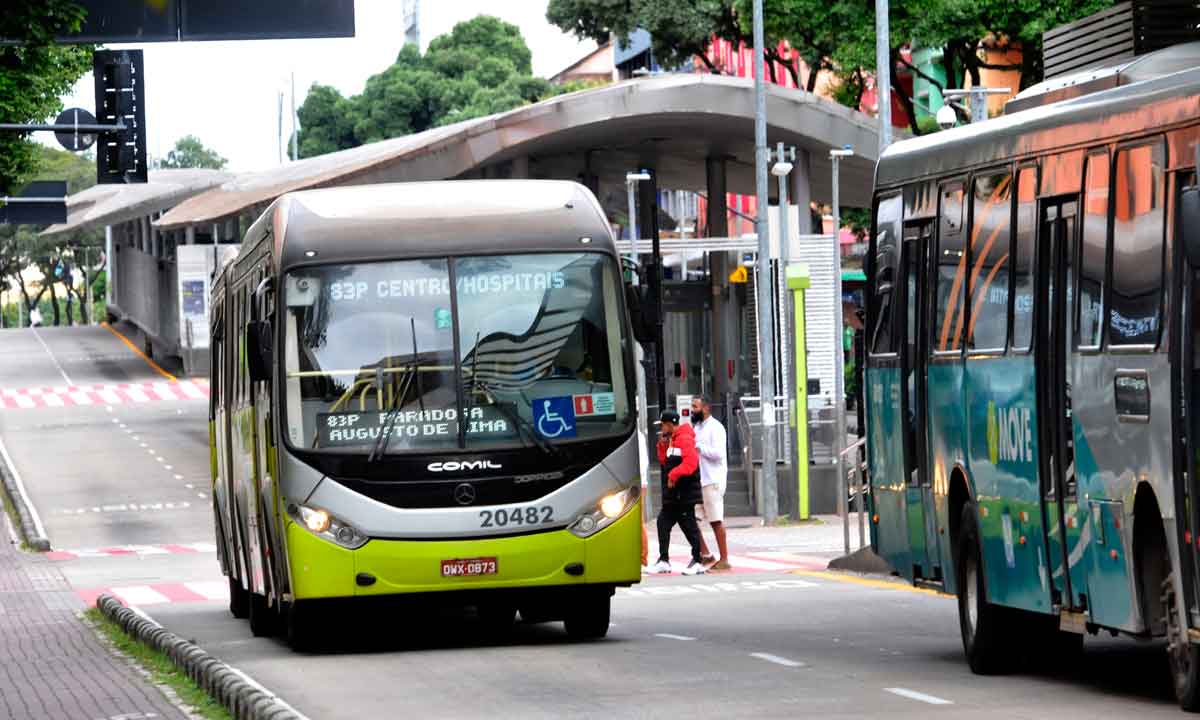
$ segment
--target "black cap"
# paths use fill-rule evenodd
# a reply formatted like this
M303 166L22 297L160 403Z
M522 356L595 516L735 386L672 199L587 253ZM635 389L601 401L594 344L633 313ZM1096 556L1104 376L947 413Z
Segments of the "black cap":
M663 411L660 416L660 422L667 422L678 425L680 422L680 417L677 412L670 410Z

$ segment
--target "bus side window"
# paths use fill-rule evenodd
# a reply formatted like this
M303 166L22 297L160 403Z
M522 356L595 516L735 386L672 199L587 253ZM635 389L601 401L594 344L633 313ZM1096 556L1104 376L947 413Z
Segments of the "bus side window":
M936 313L931 327L932 339L931 347L935 353L957 352L960 348L965 316L963 304L966 281L966 267L967 259L963 241L963 189L961 181L941 186L937 246L934 260L936 283Z
M221 368L222 347L223 341L221 334L222 318L222 306L218 304L213 307L213 318L210 330L210 378L209 387L210 409L209 417L211 421L216 418L217 410L220 406Z
M900 255L902 196L898 193L891 196L879 198L876 212L873 291L875 296L873 306L875 310L874 323L871 333L871 353L875 355L894 353L897 349L894 341L896 319L895 314L899 312L897 298L897 267Z
M972 266L970 274L970 318L967 329L968 350L1005 350L1007 337L1012 175L1006 171L998 174L975 176L972 186L972 225L970 230Z
M1037 225L1037 166L1019 168L1016 198L1016 224L1013 249L1016 258L1012 264L1014 276L1012 310L1013 314L1012 347L1016 350L1027 350L1031 347L1033 327L1035 248Z
M1083 222L1078 255L1079 282L1077 287L1078 299L1077 305L1076 336L1079 347L1095 349L1100 346L1103 314L1103 301L1106 263L1109 197L1109 168L1107 151L1087 155Z
M1118 150L1115 161L1113 207L1113 261L1108 333L1109 345L1153 345L1158 341L1161 313L1161 290L1163 285L1164 193L1164 156L1162 140L1154 143Z

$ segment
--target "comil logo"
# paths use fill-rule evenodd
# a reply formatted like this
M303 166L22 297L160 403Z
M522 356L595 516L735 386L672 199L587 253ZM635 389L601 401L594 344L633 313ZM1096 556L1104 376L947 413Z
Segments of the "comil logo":
M474 461L441 461L430 463L426 468L432 472L448 472L478 470L501 469L502 465L490 460L478 460Z
M993 465L998 465L1001 461L1020 462L1033 462L1032 441L1032 414L1028 407L997 407L994 402L989 402L987 408L987 438L989 459Z

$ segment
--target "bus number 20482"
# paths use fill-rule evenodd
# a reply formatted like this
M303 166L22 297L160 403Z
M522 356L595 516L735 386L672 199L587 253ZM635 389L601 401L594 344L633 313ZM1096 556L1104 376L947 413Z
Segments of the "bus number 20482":
M553 521L553 508L549 506L530 506L522 508L489 510L479 511L480 527L484 528L497 527L506 527L512 525L536 525L549 523Z

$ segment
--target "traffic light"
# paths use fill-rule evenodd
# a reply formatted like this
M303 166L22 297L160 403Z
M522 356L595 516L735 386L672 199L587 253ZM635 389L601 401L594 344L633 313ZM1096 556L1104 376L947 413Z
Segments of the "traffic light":
M122 129L100 133L97 143L97 181L102 184L147 182L147 165L143 52L139 50L96 50L94 54L94 69L97 122L101 124L122 125Z

